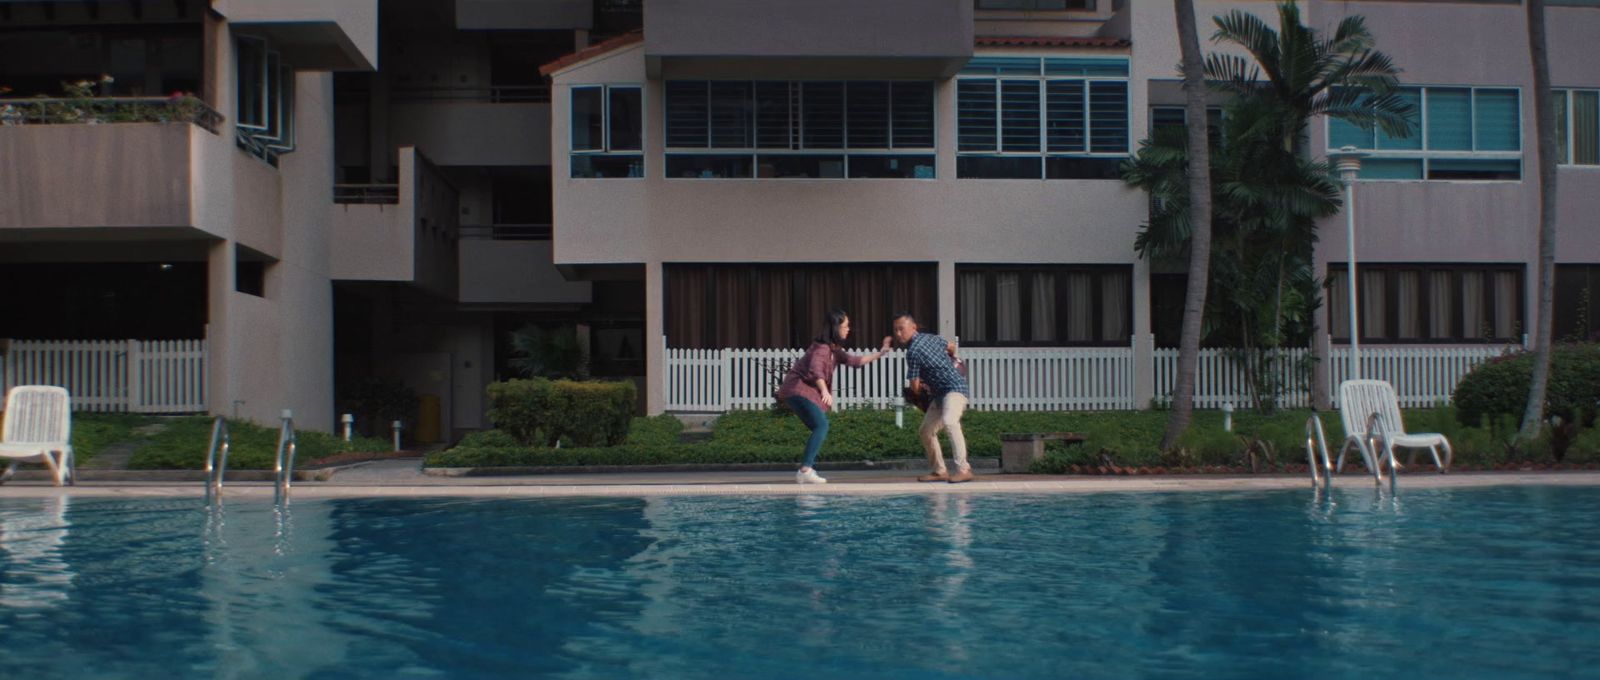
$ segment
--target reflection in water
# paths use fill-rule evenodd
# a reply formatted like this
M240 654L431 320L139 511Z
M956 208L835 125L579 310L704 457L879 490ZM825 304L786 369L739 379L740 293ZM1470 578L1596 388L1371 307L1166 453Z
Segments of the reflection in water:
M63 555L62 548L68 533L66 514L69 503L67 495L20 504L0 507L0 552L6 553L0 562L8 565L0 582L0 608L44 609L58 605L67 599L75 575Z
M972 514L972 500L968 494L955 495L939 493L932 495L928 504L927 523L931 531L946 547L943 563L945 572L937 581L938 600L935 606L942 616L953 616L962 606L963 587L975 568L975 563L969 552L973 539L970 518ZM964 633L959 632L950 641L949 654L955 659L964 661L969 658Z

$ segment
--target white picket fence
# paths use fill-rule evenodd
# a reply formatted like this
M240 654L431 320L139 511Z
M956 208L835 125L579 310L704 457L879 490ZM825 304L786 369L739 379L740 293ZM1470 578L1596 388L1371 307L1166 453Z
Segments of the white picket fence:
M978 410L1096 410L1133 408L1133 352L1131 348L964 349L959 353L967 363L973 398L969 407ZM758 409L770 407L777 382L803 350L737 349L706 350L666 349L666 410L697 412ZM864 407L885 408L900 403L905 371L904 351L895 351L861 369L839 368L835 393L842 408Z
M1363 345L1360 350L1361 377L1386 380L1395 386L1402 408L1425 408L1452 401L1455 387L1477 364L1523 348L1516 345L1471 345L1426 347L1388 346L1371 347ZM1330 398L1337 407L1337 385L1350 376L1350 354L1348 346L1334 346L1330 352L1326 367L1329 372Z
M1251 381L1240 349L1200 349L1195 378L1194 404L1196 408L1219 408L1226 404L1243 407L1251 403ZM1302 367L1310 353L1308 349L1281 350L1273 365L1278 381L1285 389L1279 403L1283 407L1298 408L1309 407L1311 394L1310 375ZM1154 391L1156 398L1164 401L1170 399L1176 385L1179 349L1174 348L1159 348L1154 350Z
M1137 397L1136 374L1138 358L1133 347L1032 349L963 348L973 395L970 408L982 410L1110 410L1143 408ZM777 379L803 350L736 349L700 350L667 348L665 369L666 411L709 412L765 408L772 404ZM1518 348L1499 345L1463 346L1391 346L1361 348L1362 377L1384 379L1395 385L1403 407L1427 407L1449 402L1456 385L1477 364ZM1245 407L1252 403L1251 384L1237 349L1202 349L1197 369L1195 403L1198 408ZM842 407L886 408L899 402L905 367L903 352L896 351L860 370L839 368L835 392ZM1310 407L1312 400L1311 370L1328 370L1330 398L1337 406L1337 385L1348 375L1349 347L1334 346L1321 366L1311 366L1308 349L1283 350L1275 366L1283 390L1279 404L1291 408ZM1160 348L1151 353L1154 399L1169 400L1176 380L1178 349Z
M206 410L205 390L207 365L205 340L144 341L129 340L56 341L48 340L0 340L0 349L5 350L0 386L7 390L16 385L38 384L59 386L68 389L75 410L153 413L179 413L202 412Z

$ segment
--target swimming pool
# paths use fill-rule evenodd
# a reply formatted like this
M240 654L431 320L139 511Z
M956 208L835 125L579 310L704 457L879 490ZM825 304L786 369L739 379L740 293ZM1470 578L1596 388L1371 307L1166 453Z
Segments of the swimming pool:
M715 497L489 500L430 499L297 501L281 514L265 503L235 502L214 514L192 500L0 499L0 678L96 677L555 678L1574 677L1600 669L1600 535L1592 525L1600 488L1491 487L1404 491L1398 496L1366 490L1130 494Z

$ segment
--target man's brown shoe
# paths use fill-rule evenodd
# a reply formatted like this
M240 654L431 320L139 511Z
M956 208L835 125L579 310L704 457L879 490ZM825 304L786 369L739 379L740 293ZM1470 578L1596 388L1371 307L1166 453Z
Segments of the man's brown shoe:
M916 481L923 482L940 482L949 481L950 477L946 472L932 472L918 477Z
M974 478L974 476L970 469L956 472L948 477L948 481L951 483L958 483L970 481Z

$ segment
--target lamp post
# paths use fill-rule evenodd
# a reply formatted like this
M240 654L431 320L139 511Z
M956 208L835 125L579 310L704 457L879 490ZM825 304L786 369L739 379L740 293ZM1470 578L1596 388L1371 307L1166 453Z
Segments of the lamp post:
M1359 172L1362 160L1367 154L1348 145L1342 147L1339 152L1329 154L1329 158L1333 161L1346 191L1344 210L1346 217L1348 300L1350 345L1350 379L1360 379L1358 299L1357 301L1357 265L1355 245L1354 212L1355 181Z

